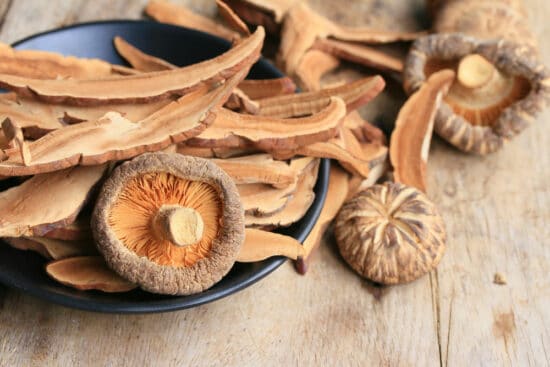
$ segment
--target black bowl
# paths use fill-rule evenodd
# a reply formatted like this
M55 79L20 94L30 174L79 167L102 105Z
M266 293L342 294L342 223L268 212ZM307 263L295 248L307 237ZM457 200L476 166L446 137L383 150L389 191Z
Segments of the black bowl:
M272 272L284 262L285 258L277 257L254 263L236 263L230 272L219 282L210 289L195 295L180 297L156 295L139 290L123 293L114 294L92 291L79 291L62 285L49 278L44 269L46 262L42 257L32 252L13 249L4 243L0 243L0 282L29 294L66 306L90 311L120 313L145 313L170 311L194 307L227 296L251 285ZM174 26L145 21L108 21L75 25L35 35L15 43L14 47L18 49L36 49L53 51L68 55L99 58L115 64L125 64L116 52L112 44L113 37L119 35L145 52L162 58L177 65L186 65L214 57L227 50L231 46L227 41L204 33ZM315 201L304 217L297 223L280 231L303 242L318 218L325 199L328 184L329 160L324 159L321 163L318 180L315 187ZM281 72L264 59L254 65L248 78L274 78L282 76Z

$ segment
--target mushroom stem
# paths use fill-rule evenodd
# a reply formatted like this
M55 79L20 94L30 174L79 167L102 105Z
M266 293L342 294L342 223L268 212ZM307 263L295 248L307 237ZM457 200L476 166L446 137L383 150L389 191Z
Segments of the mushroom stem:
M155 232L161 239L167 240L178 246L182 246L191 245L197 242L202 238L204 226L203 220L200 214L193 208L181 206L182 205L162 205L153 219L152 225Z
M479 88L489 83L498 71L492 63L479 54L471 54L462 58L458 66L457 79L462 86L473 89L475 88Z

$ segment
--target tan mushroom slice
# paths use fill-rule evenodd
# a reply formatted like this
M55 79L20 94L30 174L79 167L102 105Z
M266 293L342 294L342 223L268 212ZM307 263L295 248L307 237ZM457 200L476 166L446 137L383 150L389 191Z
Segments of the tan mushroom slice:
M312 254L319 245L324 234L330 224L339 211L347 196L348 192L348 184L349 176L344 170L333 164L331 167L327 195L326 193L325 203L317 220L311 231L308 235L303 244L303 254L297 260L295 264L297 271L301 274L306 274Z
M325 107L311 116L291 119L285 119L263 116L245 115L222 109L220 110L211 126L198 136L186 141L186 145L204 147L239 147L255 147L262 150L270 151L276 149L292 149L318 141L323 141L335 136L346 112L344 102L339 98L333 96Z
M6 118L2 123L1 127L3 136L7 143L7 144L11 149L4 151L4 154L9 154L6 152L13 152L13 154L18 156L18 158L22 161L23 165L28 166L31 162L32 157L27 143L25 142L23 132L20 126L14 124L10 118Z
M270 185L262 183L242 184L236 185L246 214L258 217L270 216L284 209L295 193L298 187L298 183L303 175L311 172L311 164L314 159L310 157L304 157L291 160L289 166L296 175L297 179L289 185L283 188L276 188Z
M4 43L0 43L0 73L39 79L51 79L72 77L77 78L93 79L108 76L113 74L112 65L104 61L97 59L82 59L70 56L63 56L60 54L46 51L30 50L16 50Z
M89 215L80 215L75 221L64 226L55 228L43 234L44 237L47 238L68 241L86 240L92 238L91 230L90 225L90 219Z
M395 57L371 47L359 44L329 39L318 39L313 46L313 49L319 50L351 62L380 70L386 70L399 72L403 72L403 61Z
M313 202L315 197L313 189L317 180L319 161L318 159L310 160L303 173L299 178L295 192L284 208L272 215L266 216L256 216L248 214L245 215L245 225L248 227L269 229L288 226L300 220L305 214Z
M264 36L264 28L258 28L251 36L244 39L229 50L218 57L178 69L125 76L111 76L100 79L92 80L67 79L61 80L43 80L27 78L4 74L0 74L0 86L16 91L22 94L29 94L48 101L57 103L94 104L122 102L146 102L172 95L185 93L197 88L201 83L209 81L218 81L232 76L244 68L247 68L259 58Z
M177 5L165 0L150 0L145 8L145 12L147 15L160 22L181 26L198 30L215 35L230 41L240 38L240 34L220 24L209 18L197 14L180 4Z
M335 220L334 230L340 253L346 262L360 275L378 283L387 284L395 284L413 281L436 267L444 253L446 234L443 221L433 203L420 190L397 183L388 182L382 185L375 185L362 191L345 203Z
M428 155L436 112L444 96L455 79L455 73L451 70L443 70L431 75L425 84L416 92L411 95L399 111L391 138L390 149L390 159L394 169L394 181L415 187L423 192L427 192L426 181L426 175Z
M92 228L97 245L110 267L123 277L138 285L145 290L156 293L179 295L193 294L207 289L220 280L231 268L239 253L244 237L244 211L236 188L231 178L213 163L208 160L174 154L155 153L142 155L117 167L102 187L92 217Z
M327 53L317 49L311 49L304 54L295 72L296 77L300 86L307 91L317 91L321 89L321 80L324 75L337 68L340 63L339 59Z
M66 125L87 121L94 121L99 119L104 116L107 112L117 112L130 121L138 121L143 119L170 103L170 99L161 100L153 102L140 104L114 104L95 106L79 106L60 104L53 104L30 98L18 97L14 100L8 99L0 99L0 120L7 118L16 122L22 128L24 136L31 139L37 139L54 130L62 128Z
M224 1L220 0L216 0L216 4L218 9L218 12L228 25L232 29L239 33L239 34L247 36L250 35L250 31L246 25L239 17Z
M343 99L346 105L347 113L367 103L379 94L385 86L383 78L379 76L374 76L360 79L356 81L335 87L323 89L318 91L300 93L267 98L259 100L260 108L259 114L266 116L278 117L282 118L287 117L294 117L305 116L317 112L326 106L331 97L338 97Z
M358 28L346 27L335 23L313 11L305 2L301 2L288 10L283 27L281 35L281 45L278 56L278 59L288 73L293 74L298 66L302 57L315 43L318 38L334 38L344 41L348 41L370 43L386 43L400 41L411 41L427 33L423 32L396 32L370 29L368 28Z
M267 79L251 79L243 80L238 86L247 96L254 100L288 94L294 93L296 89L296 86L291 78L287 77L279 77L281 78Z
M259 114L259 102L254 101L241 90L239 88L235 88L225 104L225 107L232 110L250 114Z
M177 145L176 151L181 154L204 158L218 158L223 159L244 156L252 154L256 154L260 152L260 150L252 147L236 148L207 148L187 146L184 142Z
M13 247L22 250L29 250L37 252L46 258L56 260L76 256L93 255L97 255L98 252L90 236L87 240L70 241L41 237L8 237L2 239L4 240Z
M77 167L52 173L37 175L25 181L21 184L0 193L0 212L3 213L0 219L0 237L41 236L55 228L65 226L74 221L79 212L89 197L93 188L103 176L106 166L93 166L89 167ZM43 210L37 210L37 205L42 208L48 208Z
M170 145L187 139L202 132L212 120L212 112L223 104L234 87L248 73L248 68L239 72L224 83L208 90L206 86L186 95L164 107L155 113L137 122L133 122L114 112L107 113L102 119L68 126L51 132L39 139L28 144L32 159L32 164L23 165L19 156L15 155L0 163L0 175L12 176L17 175L29 175L44 172L48 172L76 165L93 165L113 160L127 159L151 150L160 150Z
M226 172L234 181L237 185L242 184L251 184L258 183L269 184L276 188L284 188L289 186L297 180L297 172L289 165L285 162L273 160L272 156L268 154L256 154L248 156L225 159L212 159L212 161Z
M50 263L46 267L46 271L50 277L67 286L81 290L98 290L111 293L116 292L126 292L136 288L136 285L129 282L108 268L104 260L101 256L78 256L55 261Z
M304 250L301 244L295 239L289 236L257 229L247 228L245 231L245 239L237 260L239 262L254 262L263 260L275 256L283 256L295 260L302 256Z
M457 71L457 77L440 107L435 120L434 130L447 141L464 151L480 154L486 154L500 149L504 143L527 127L550 100L550 72L538 61L519 46L505 41L481 41L459 34L446 34L425 37L415 42L407 58L404 76L404 86L410 94L418 89L430 75L439 69L450 67Z

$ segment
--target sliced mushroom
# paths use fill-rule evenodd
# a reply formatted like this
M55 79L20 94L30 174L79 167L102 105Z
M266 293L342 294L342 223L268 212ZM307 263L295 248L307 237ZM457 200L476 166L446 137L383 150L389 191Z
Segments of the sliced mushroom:
M344 100L347 113L367 103L379 94L385 86L383 78L379 76L374 76L360 79L356 81L339 86L312 92L307 92L288 95L283 95L259 100L260 109L259 113L260 115L284 118L285 117L296 117L309 115L318 111L326 106L331 97L338 97Z
M29 250L34 251L49 259L57 260L70 257L90 255L97 255L98 253L97 249L92 241L91 237L86 240L71 241L55 239L43 237L7 237L2 239L13 247L22 250Z
M443 97L447 92L455 77L455 73L451 70L443 70L431 75L425 84L416 92L411 95L399 111L391 138L390 149L390 157L394 170L394 181L415 187L423 192L427 192L426 179L427 163L435 116Z
M317 49L311 49L304 54L295 73L299 85L306 91L317 91L321 89L321 80L324 75L337 68L340 63L339 59L327 53Z
M283 209L269 216L257 216L249 214L245 214L245 223L247 227L270 229L288 226L300 220L305 214L313 202L315 197L313 189L317 180L319 159L309 160L303 174L300 177L297 184L296 190L291 198Z
M172 95L180 95L198 87L200 83L228 78L251 65L259 58L264 36L264 28L258 28L251 36L244 39L229 50L218 57L178 69L125 76L111 76L95 80L68 79L44 80L27 78L4 74L0 74L0 86L13 90L24 95L31 95L54 103L94 104L124 102L146 102Z
M50 277L63 284L81 290L99 290L105 292L126 292L136 288L136 285L129 282L108 268L103 258L99 256L78 256L55 261L50 263L46 267L46 271Z
M336 217L334 231L340 252L345 261L360 275L378 283L387 284L395 284L413 281L437 266L444 252L446 236L444 224L434 204L420 190L397 183L388 183L376 185L360 192L350 200L346 202Z
M104 61L97 59L82 59L70 56L63 56L60 54L46 51L30 50L16 50L4 43L0 43L0 73L39 79L46 79L67 78L67 77L92 79L104 77L113 74L112 65Z
M18 154L8 155L8 159L0 163L0 175L12 176L17 175L28 175L45 172L49 172L76 165L93 165L103 163L107 161L127 159L148 151L159 150L198 134L203 131L213 118L212 111L220 107L225 101L237 83L243 79L248 71L246 67L224 83L208 90L206 86L186 95L162 108L155 113L137 122L129 121L116 112L107 113L102 119L68 126L51 132L39 139L28 144L32 160L31 164L23 165Z
M438 134L461 150L479 154L491 153L501 148L505 142L525 129L550 100L550 72L522 47L505 41L481 41L459 34L445 34L425 37L415 42L407 58L404 76L404 86L410 94L419 88L429 75L443 68L454 68L457 72L457 77L437 113L434 129Z
M154 153L142 155L116 168L101 189L92 217L92 228L97 245L110 267L123 277L136 284L145 290L156 293L179 295L193 294L207 289L220 280L231 268L239 253L244 237L244 211L235 185L229 176L209 160L173 154Z
M92 238L90 226L90 219L89 215L85 214L78 217L75 221L64 226L55 228L43 234L43 236L47 238L68 241L86 240Z
M275 256L283 256L295 260L302 256L304 249L300 243L295 239L286 235L250 228L245 229L245 239L237 260L239 262L254 262L263 260Z
M250 35L250 31L246 25L239 17L224 1L220 0L216 0L216 4L218 9L218 12L228 25L232 29L239 33L239 34L247 36Z
M0 219L0 237L41 236L55 228L62 227L73 222L83 206L89 198L94 187L103 176L106 169L106 165L101 166L77 167L52 173L37 175L27 180L18 186L9 189L0 193L0 212L3 213ZM37 206L48 209L46 210L37 210Z
M267 79L251 79L243 80L238 86L247 96L254 100L271 97L294 93L296 89L296 86L291 78L287 77L279 77L281 78Z
M227 40L232 41L240 38L240 34L220 24L209 18L197 14L186 8L180 4L177 5L165 0L150 0L147 5L145 11L147 15L160 22L172 24L189 28L195 29L218 36Z
M322 110L310 116L290 119L284 119L266 116L256 116L236 113L228 110L221 109L210 127L199 135L186 141L186 145L190 146L226 148L233 147L237 148L252 147L267 151L278 149L292 149L318 141L324 141L336 135L339 126L344 118L346 111L344 103L340 98L332 97Z

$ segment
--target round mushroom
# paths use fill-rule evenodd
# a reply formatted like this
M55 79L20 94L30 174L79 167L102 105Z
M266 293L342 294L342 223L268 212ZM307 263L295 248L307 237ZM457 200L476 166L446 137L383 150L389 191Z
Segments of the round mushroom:
M177 154L152 153L142 155L117 167L102 187L92 217L92 230L98 247L110 267L124 278L139 285L144 290L156 293L178 295L187 295L203 291L217 282L230 270L238 255L244 239L244 211L234 182L226 173L213 163L205 159L185 156Z
M372 186L360 192L344 204L335 220L334 230L340 253L347 263L359 274L375 282L385 284L395 284L407 282L417 279L437 266L444 252L446 235L443 221L433 203L418 189L398 183L386 182L387 183Z
M484 154L496 151L507 141L527 127L539 112L547 105L550 98L550 85L548 71L527 48L504 40L481 41L462 34L442 34L426 36L415 41L405 63L404 86L407 92L411 93L418 89L432 73L447 68L456 70L457 76L437 113L434 128L439 135L463 151Z

